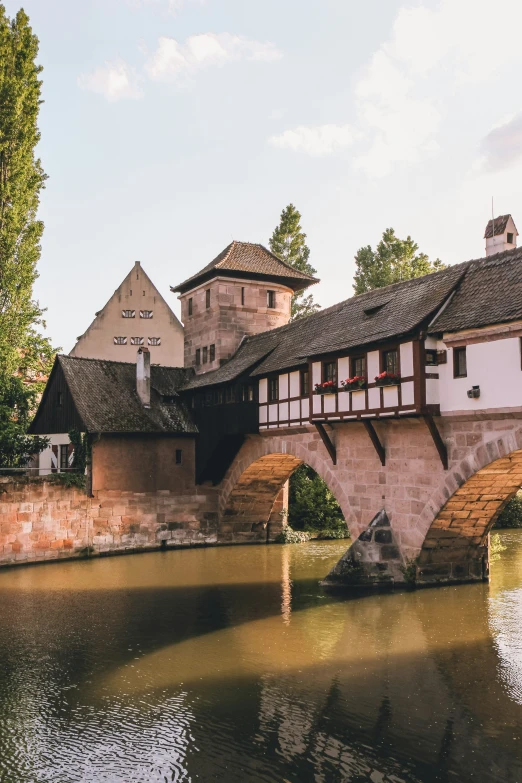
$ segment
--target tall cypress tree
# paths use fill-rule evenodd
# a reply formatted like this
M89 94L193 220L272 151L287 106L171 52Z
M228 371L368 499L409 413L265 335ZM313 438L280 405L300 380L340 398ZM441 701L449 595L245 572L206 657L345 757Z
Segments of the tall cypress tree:
M310 250L306 244L306 236L303 232L300 223L302 217L293 204L289 204L281 213L280 222L274 231L269 241L270 250L284 261L302 272L313 275L318 271L309 263ZM297 293L292 297L291 314L291 321L310 315L320 309L320 305L314 302L312 294Z
M40 104L41 82L39 75L42 69L35 61L38 53L38 39L32 32L27 14L21 9L12 21L7 17L5 7L0 4L0 376L9 376L23 363L28 364L30 353L35 358L51 351L49 343L38 336L35 327L41 320L42 310L32 298L33 285L36 278L43 224L37 217L40 193L46 178L39 159L35 156L35 148L40 138L37 122Z
M28 453L42 450L46 440L27 438L25 434L41 383L37 383L39 375L47 373L54 352L49 340L39 334L43 311L33 299L33 285L36 280L43 224L37 217L40 196L46 177L35 152L40 136L37 123L41 98L41 66L37 65L38 39L32 32L27 14L21 9L12 21L7 17L5 7L0 4L0 467L15 467L25 464Z

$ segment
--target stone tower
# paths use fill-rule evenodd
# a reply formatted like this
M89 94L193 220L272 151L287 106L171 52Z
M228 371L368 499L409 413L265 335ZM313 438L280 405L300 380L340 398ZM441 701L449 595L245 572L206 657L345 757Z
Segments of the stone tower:
M216 369L234 354L244 336L249 336L285 325L290 319L292 295L318 281L310 275L300 272L284 262L261 245L234 241L227 247L206 267L171 290L179 293L184 327L184 367L194 367L197 373L201 373Z

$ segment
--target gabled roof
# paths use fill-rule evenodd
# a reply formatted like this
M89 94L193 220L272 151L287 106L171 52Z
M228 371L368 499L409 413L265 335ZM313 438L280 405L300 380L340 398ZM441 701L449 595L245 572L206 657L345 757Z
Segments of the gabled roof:
M183 293L218 275L253 278L258 279L263 278L272 281L279 281L296 291L301 290L314 283L319 282L316 278L298 270L283 261L260 244L233 241L212 261L195 275L189 278L175 287L171 287L171 291Z
M193 371L175 367L151 366L151 408L145 408L138 397L136 389L136 364L83 358L60 355L56 359L50 381L58 368L62 370L75 407L88 433L143 433L196 434L197 430L184 403L177 395L177 390L186 383ZM36 426L38 418L46 404L47 396L45 391L32 426ZM174 402L166 402L163 397L176 398Z
M470 263L466 273L452 300L441 314L430 326L430 333L451 332L480 327L522 319L522 248L518 248L481 259Z
M246 339L229 362L215 371L196 376L189 381L186 388L197 388L209 385L228 382L239 376L248 374L253 377L304 365L309 357L345 349L357 348L387 340L413 332L422 325L427 325L441 307L467 270L468 262L433 274L378 289L346 300L329 308L287 325Z
M488 221L485 231L484 238L493 238L493 223L494 225L494 236L502 235L505 233L509 219L513 217L509 214L505 215L502 215ZM515 231L518 236L518 232L515 225ZM514 226L514 220L513 223Z

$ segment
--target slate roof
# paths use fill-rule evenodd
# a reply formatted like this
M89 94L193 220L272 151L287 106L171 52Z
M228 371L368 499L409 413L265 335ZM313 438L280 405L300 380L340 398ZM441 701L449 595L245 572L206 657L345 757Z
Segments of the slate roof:
M511 215L507 214L496 217L493 221L493 219L488 221L485 231L484 238L492 238L493 234L493 223L494 223L495 230L494 235L496 236L504 234L506 230L507 224Z
M279 328L246 339L229 362L217 370L192 378L185 388L198 388L213 384L229 382L240 375L248 374L253 377L284 369L303 365L308 357L345 349L362 347L371 343L376 343L415 331L422 324L426 324L435 315L468 268L469 262L433 274L385 287L351 298L308 317Z
M452 332L522 319L522 248L517 248L482 259L470 263L467 272L450 303L430 327L430 332Z
M294 290L300 290L319 281L312 276L297 270L277 257L262 245L243 242L233 241L212 261L197 273L175 287L171 287L171 291L183 293L191 288L220 273L252 276L278 278Z
M197 430L185 405L179 397L173 404L162 401L162 396L177 397L177 390L186 383L193 371L175 367L151 366L151 409L144 408L136 392L136 364L130 363L81 358L59 355L56 359L63 371L77 410L88 432L95 433L149 433L196 434Z

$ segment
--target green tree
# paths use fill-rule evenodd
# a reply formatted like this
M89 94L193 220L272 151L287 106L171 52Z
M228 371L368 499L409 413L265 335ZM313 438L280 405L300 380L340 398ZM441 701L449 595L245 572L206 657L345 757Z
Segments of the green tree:
M405 240L398 239L393 228L388 228L383 233L382 238L374 251L370 245L360 248L355 256L356 268L354 287L355 294L360 294L401 281L420 277L447 267L439 259L431 262L426 254L418 252L418 246L409 235Z
M43 311L33 299L33 286L36 279L43 224L37 217L40 196L46 177L35 152L40 136L37 123L41 98L41 67L36 63L38 40L31 30L28 17L22 9L12 21L7 17L5 7L0 4L0 466L14 467L23 463L29 450L38 451L45 445L43 439L32 439L25 436L30 414L36 403L36 396L49 369L54 352L50 341L39 334Z
M522 492L519 491L512 499L508 501L499 515L494 526L496 528L522 528Z
M309 262L310 251L306 243L306 234L302 233L300 212L290 203L281 213L280 222L274 231L269 241L270 250L288 264L300 271L314 276L317 270ZM293 321L312 314L320 309L320 305L314 302L312 294L302 293L295 294L292 298L291 309L291 320Z
M346 532L346 524L341 510L335 498L329 490L326 484L310 466L302 463L292 475L290 482L288 522L293 529L308 531L335 531Z

